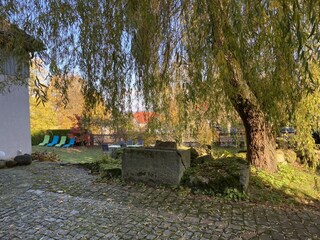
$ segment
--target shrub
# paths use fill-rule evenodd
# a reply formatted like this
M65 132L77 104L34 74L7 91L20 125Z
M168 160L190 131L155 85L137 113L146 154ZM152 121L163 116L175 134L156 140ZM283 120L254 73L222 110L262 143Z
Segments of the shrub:
M222 158L204 162L205 163L190 168L186 170L181 182L182 184L187 186L194 190L201 190L205 192L212 192L221 194L225 193L226 189L235 188L241 192L244 190L244 186L241 180L242 174L242 170L248 168L248 162L241 158L233 157L225 157L227 158Z
M31 141L32 145L37 145L42 142L46 133L43 129L42 131L37 131L31 132Z
M103 156L99 163L99 172L101 176L101 177L108 178L116 178L121 176L121 159L115 159L108 155L104 155L106 156Z
M101 177L106 178L116 178L120 176L121 176L121 160L112 158L110 155L104 155L102 158L96 161L91 163L87 163L81 164L83 166L91 170L91 172L100 174Z
M121 164L121 158L114 158L107 154L103 156L98 162L104 164L113 164L118 165L116 164Z
M223 195L226 200L233 201L239 201L248 200L249 198L249 197L246 193L235 188L227 188L226 190L225 188L224 194L225 195Z
M50 129L46 131L48 135L49 134L51 136L57 135L60 136L67 136L69 134L70 130L71 129Z
M316 151L313 149L302 148L297 151L297 157L300 161L300 163L305 164L306 164L310 167L314 169L316 169L319 164L319 159L317 157Z
M122 148L118 148L120 149L116 149L112 151L111 152L110 158L111 157L113 159L121 160L122 158L123 152L124 154L124 149Z
M89 131L86 126L86 119L83 117L76 114L74 114L74 117L70 117L71 120L72 118L74 122L74 126L70 129L69 133L70 131L69 137L75 137L76 139L76 145L85 145L89 146L91 143L91 135Z

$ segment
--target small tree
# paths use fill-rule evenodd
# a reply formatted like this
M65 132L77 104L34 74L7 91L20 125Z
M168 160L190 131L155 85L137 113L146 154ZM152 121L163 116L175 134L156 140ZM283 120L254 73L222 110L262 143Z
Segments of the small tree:
M71 138L75 137L76 139L76 143L80 145L90 145L90 133L88 130L86 122L82 117L76 114L74 114L74 117L70 117L74 122L74 126L70 129L69 138Z

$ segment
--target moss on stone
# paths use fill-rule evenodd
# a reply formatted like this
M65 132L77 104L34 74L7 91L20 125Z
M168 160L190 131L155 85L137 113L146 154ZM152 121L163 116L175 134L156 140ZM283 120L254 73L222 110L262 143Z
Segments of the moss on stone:
M243 170L248 168L248 162L242 158L236 157L226 157L204 162L205 163L190 168L186 170L182 179L182 184L187 186L194 190L202 190L211 191L217 193L223 193L226 189L231 188L235 188L239 190L239 191L243 191L243 185L240 180L243 173Z
M114 164L110 163L112 164L100 164L100 166L99 171L102 177L109 178L113 178L120 177L121 175L121 165L119 164Z

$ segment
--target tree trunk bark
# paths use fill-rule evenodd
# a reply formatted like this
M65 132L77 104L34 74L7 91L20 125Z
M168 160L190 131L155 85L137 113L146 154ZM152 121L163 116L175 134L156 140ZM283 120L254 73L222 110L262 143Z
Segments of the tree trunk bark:
M251 164L258 169L263 170L270 172L277 172L277 164L275 156L275 140L274 136L272 132L272 128L267 122L262 112L249 102L247 101L240 103L242 102L233 103L242 120L244 124L246 132L247 148L247 157Z
M229 54L224 56L231 75L225 82L227 93L234 107L240 116L244 124L246 132L247 148L247 157L251 164L257 168L263 170L270 172L277 172L277 164L275 156L275 140L271 125L269 125L265 115L253 91L243 77L242 70L239 64L232 54Z

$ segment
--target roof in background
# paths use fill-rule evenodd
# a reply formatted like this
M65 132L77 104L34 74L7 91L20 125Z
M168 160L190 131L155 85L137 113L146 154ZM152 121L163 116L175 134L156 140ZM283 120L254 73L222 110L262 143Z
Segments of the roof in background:
M137 113L133 113L133 116L137 123L140 124L146 124L153 118L155 114L152 112L135 112Z
M14 48L14 44L18 44L24 49L28 52L35 52L43 50L45 50L45 46L43 42L39 40L36 39L19 28L17 25L9 23L7 20L1 20L0 18L0 46L3 47L10 47Z

